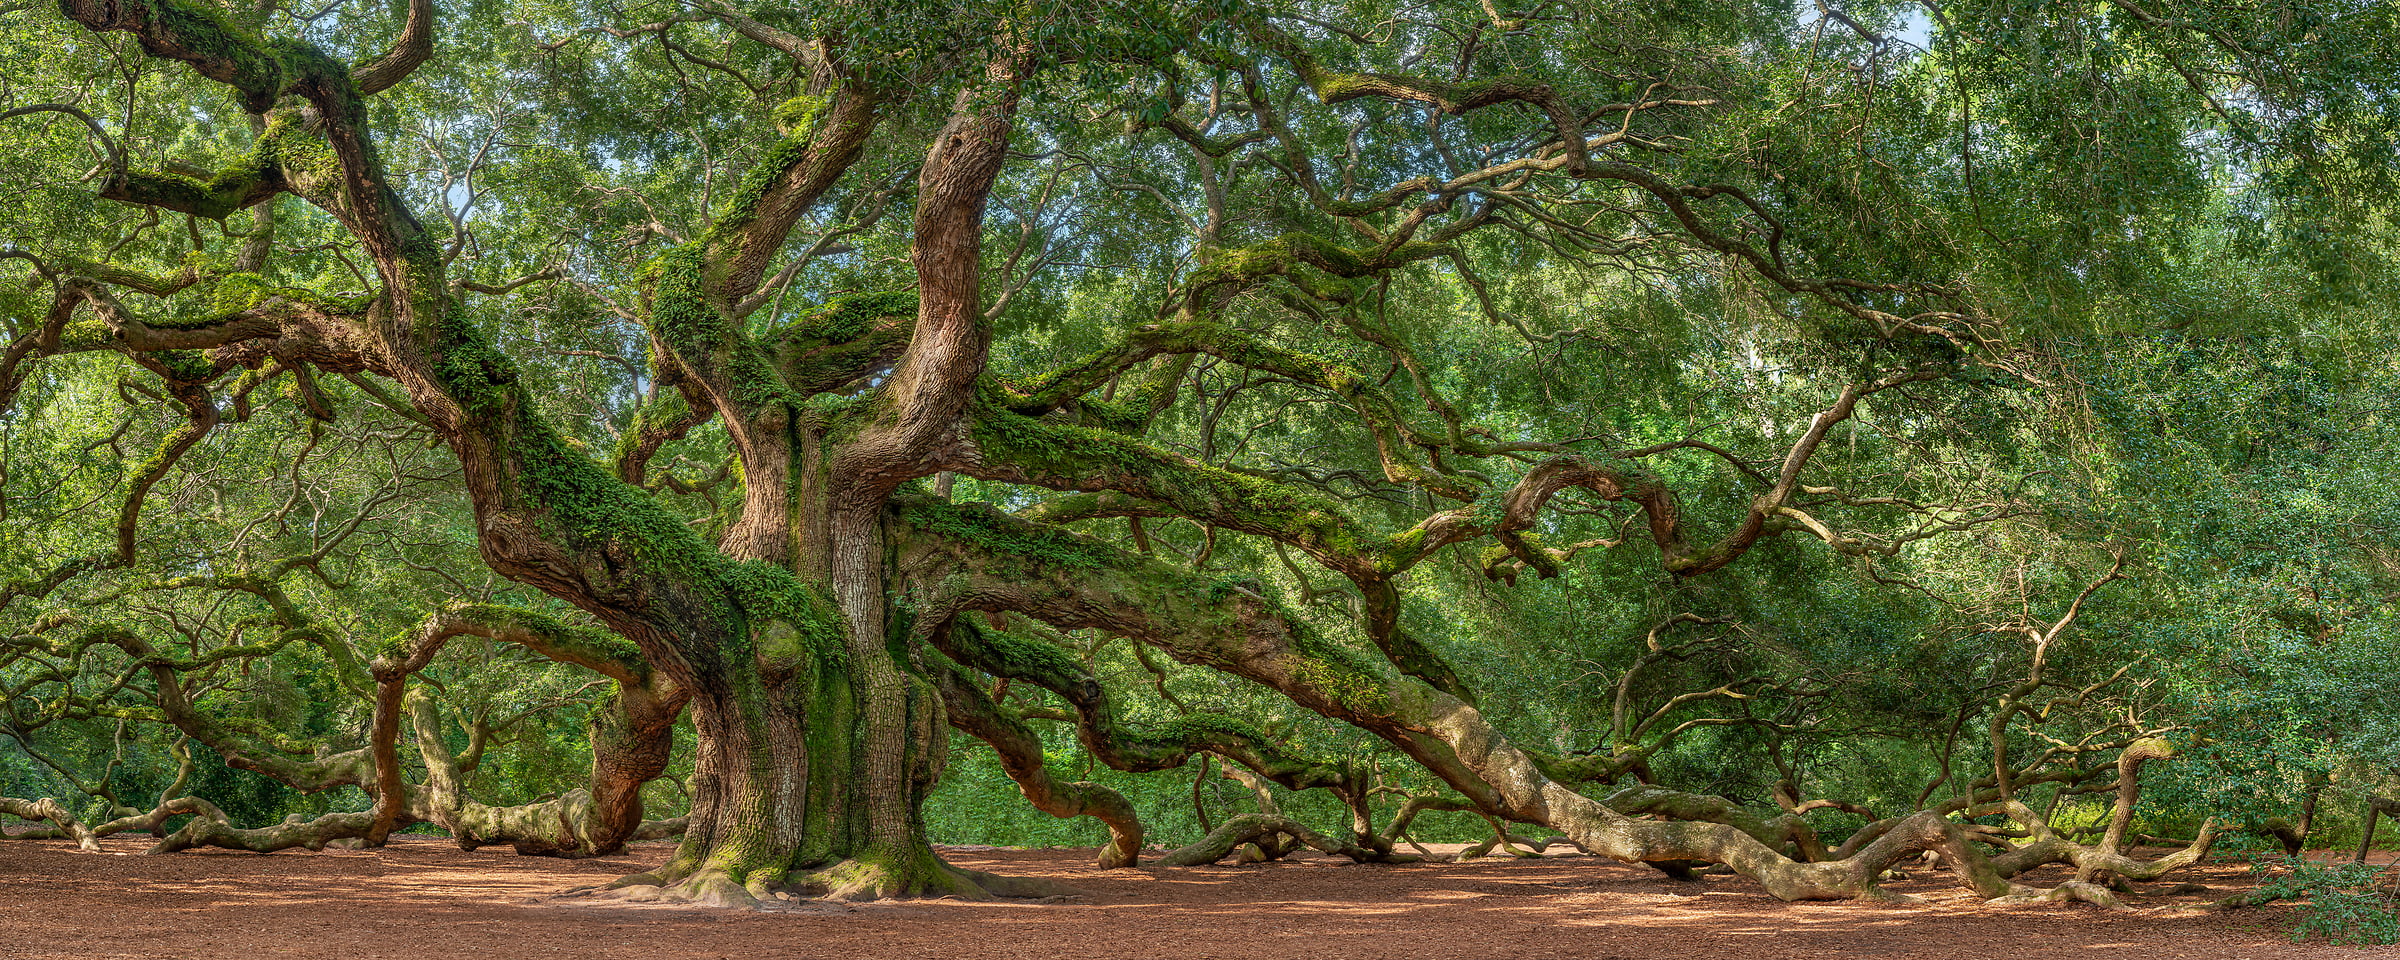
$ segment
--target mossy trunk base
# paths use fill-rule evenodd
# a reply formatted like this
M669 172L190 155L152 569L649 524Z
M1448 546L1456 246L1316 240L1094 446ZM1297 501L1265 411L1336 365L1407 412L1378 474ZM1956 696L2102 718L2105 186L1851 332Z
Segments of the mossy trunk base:
M909 684L891 706L914 721L884 726L858 722L872 707L846 663L825 659L785 677L736 676L733 692L693 698L698 747L691 814L683 842L666 865L581 893L633 901L664 901L716 907L759 908L803 898L851 901L904 898L1049 897L1074 892L1048 881L1001 878L943 863L927 839L920 807L934 785L947 735L929 686ZM870 789L880 771L885 789ZM894 725L908 734L890 737Z

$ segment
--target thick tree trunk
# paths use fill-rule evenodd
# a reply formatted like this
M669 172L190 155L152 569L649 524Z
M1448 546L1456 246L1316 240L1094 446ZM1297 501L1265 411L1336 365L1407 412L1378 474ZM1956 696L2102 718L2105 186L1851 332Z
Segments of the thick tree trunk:
M778 679L754 674L730 679L727 690L692 702L699 746L691 812L682 844L668 864L653 872L627 877L616 885L635 897L667 896L721 906L744 906L782 893L853 900L918 896L1043 896L1061 891L1043 884L1004 880L948 866L932 850L921 813L947 742L932 689L878 648L869 669L857 669L857 656Z
M989 338L980 316L978 249L983 203L1003 159L1015 99L1014 68L1002 59L992 67L1002 93L992 103L965 92L923 167L912 259L919 273L919 313L913 335L863 423L837 442L813 414L762 409L750 416L790 431L738 441L747 463L777 453L788 470L746 475L745 517L720 547L731 558L782 566L833 601L832 638L809 637L787 649L770 627L717 639L718 656L696 671L694 706L700 750L691 828L675 859L657 875L627 879L660 882L703 902L734 903L790 888L845 899L946 895L1041 895L1058 890L961 871L942 863L928 843L921 811L948 745L942 704L925 671L914 664L908 617L893 608L885 520L889 496L902 482L931 473L936 451L955 444ZM720 407L731 427L740 404Z
M739 907L781 894L854 900L926 896L1047 896L1065 891L1046 882L1010 880L952 867L938 858L927 837L922 811L949 745L942 704L935 688L907 654L908 644L886 640L889 627L901 618L888 599L881 504L843 510L803 485L803 533L792 560L802 577L824 584L839 610L840 638L793 639L783 624L753 625L748 640L731 640L713 676L702 677L691 704L698 743L692 809L682 845L668 865L618 882L633 897L665 896Z

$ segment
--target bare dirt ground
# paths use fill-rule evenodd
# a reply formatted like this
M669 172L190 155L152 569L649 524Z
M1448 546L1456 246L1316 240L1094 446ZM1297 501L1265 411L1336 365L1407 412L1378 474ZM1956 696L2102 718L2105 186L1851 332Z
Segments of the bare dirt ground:
M516 856L502 849L465 853L437 838L408 836L379 851L272 854L191 852L163 857L79 854L64 842L0 840L0 958L255 960L290 957L547 959L826 958L1273 960L1277 958L1575 958L1579 960L1712 960L1716 958L2202 958L2228 960L2399 955L2382 951L2288 943L2279 907L2212 915L2173 910L2248 887L2245 865L2206 865L2188 876L2213 888L2205 894L2135 898L2141 910L2112 914L2085 905L1987 908L1932 871L1892 889L1924 898L1922 905L1782 904L1738 877L1679 884L1648 870L1580 856L1391 866L1318 859L1266 865L1099 871L1087 851L948 849L952 861L980 870L1057 878L1087 892L1067 902L800 904L774 913L740 912L561 899L556 895L659 863L672 847L646 844L626 856L578 863ZM147 837L109 840L110 854L138 854Z

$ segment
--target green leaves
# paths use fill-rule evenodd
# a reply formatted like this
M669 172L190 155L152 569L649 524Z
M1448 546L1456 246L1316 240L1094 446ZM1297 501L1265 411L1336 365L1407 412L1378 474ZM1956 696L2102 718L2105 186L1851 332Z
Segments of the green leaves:
M2267 877L2252 897L2259 902L2290 899L2305 900L2290 933L2294 943L2321 937L2332 944L2360 946L2400 944L2400 909L2384 887L2390 886L2395 867L2362 863L2322 862L2306 857L2266 858L2254 861L2254 872Z

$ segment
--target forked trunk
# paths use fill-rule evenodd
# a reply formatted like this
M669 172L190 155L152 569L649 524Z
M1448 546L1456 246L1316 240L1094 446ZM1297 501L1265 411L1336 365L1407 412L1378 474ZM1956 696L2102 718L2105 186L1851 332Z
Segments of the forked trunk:
M794 565L836 601L842 635L837 643L796 643L781 626L754 629L701 685L691 701L698 743L692 808L684 841L665 867L618 881L635 898L661 893L715 905L745 905L783 893L850 899L926 896L1042 895L1058 891L950 867L939 859L928 840L921 807L937 780L947 748L947 731L937 690L907 658L907 644L886 640L896 616L888 598L880 506L840 512L820 507L802 520L803 531Z

